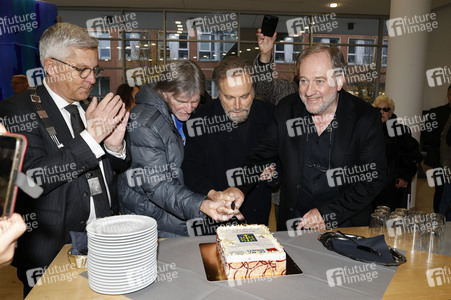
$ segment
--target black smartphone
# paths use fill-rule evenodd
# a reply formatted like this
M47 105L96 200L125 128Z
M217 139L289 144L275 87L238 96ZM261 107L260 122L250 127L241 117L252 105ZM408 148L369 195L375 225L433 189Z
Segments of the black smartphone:
M275 33L279 18L275 16L269 15L265 15L263 19L262 25L261 28L262 33L266 36L272 37L274 34Z
M17 187L16 183L17 173L21 171L24 156L27 144L26 138L24 136L17 134L0 134L0 210L1 216L5 216L7 217L11 216L14 211L15 202L17 191Z

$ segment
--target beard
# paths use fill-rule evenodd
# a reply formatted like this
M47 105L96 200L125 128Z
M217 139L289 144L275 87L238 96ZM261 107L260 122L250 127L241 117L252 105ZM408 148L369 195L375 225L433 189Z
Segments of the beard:
M322 97L310 97L310 99L313 99L322 98L320 103L314 104L309 103L306 96L300 95L301 100L304 104L308 112L313 115L320 114L324 113L334 102L338 97L339 96Z
M249 115L249 110L247 109L241 109L237 110L229 110L227 113L228 118L232 121L238 124L242 123L247 120L247 119Z

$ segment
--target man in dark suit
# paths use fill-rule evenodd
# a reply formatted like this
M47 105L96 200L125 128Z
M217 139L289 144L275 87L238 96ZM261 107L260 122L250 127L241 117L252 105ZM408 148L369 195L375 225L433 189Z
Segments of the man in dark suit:
M251 152L247 158L245 165L263 164L276 158L280 158L282 171L281 182L281 197L277 230L285 230L289 227L319 229L330 227L361 226L369 224L372 202L382 189L386 179L386 164L382 126L379 113L368 104L343 90L344 76L345 65L343 56L338 49L322 45L315 45L304 50L300 57L299 92L288 96L277 105L275 118L268 128L264 139ZM253 187L249 185L240 189L246 194ZM297 226L295 218L302 218Z
M224 190L230 185L236 186L247 181L258 181L261 170L247 172L240 168L247 154L263 136L264 130L272 119L274 111L274 105L254 98L253 77L252 65L242 58L233 56L222 60L215 69L212 76L219 89L219 98L201 107L186 123L187 141L186 141L184 161L182 167L185 177L185 183L189 188L198 193L207 194L212 190ZM258 182L257 187L249 194L240 210L248 223L265 224L267 225L271 206L271 188L264 182Z
M37 225L19 239L14 265L18 267L18 277L24 284L24 295L28 293L64 245L71 242L69 231L83 232L87 224L96 218L108 216L118 211L116 192L113 183L113 169L120 171L126 167L126 151L123 139L129 115L119 96L110 93L100 103L95 97L85 111L85 105L80 102L88 99L91 90L102 70L98 65L98 41L89 35L80 27L67 23L57 23L45 31L40 41L40 50L41 62L47 73L42 85L34 91L27 91L0 102L0 113L8 130L26 135L28 145L22 169L44 188L44 193L37 199L31 199L22 193L17 196L16 210L29 220L36 221Z

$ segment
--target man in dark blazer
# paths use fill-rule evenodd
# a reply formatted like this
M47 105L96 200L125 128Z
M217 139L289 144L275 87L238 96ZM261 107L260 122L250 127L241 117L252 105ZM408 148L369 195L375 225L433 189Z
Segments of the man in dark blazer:
M386 166L383 131L379 113L368 104L343 90L345 65L343 56L338 49L322 45L315 45L304 50L301 56L299 93L289 95L278 104L274 120L270 125L264 139L251 152L247 158L245 165L263 164L276 158L280 159L283 172L281 179L281 194L280 209L277 229L286 231L287 227L322 229L329 227L363 226L369 224L372 202L382 189L386 179ZM244 194L248 193L252 186L248 185L241 188ZM292 221L297 218L301 218L299 224Z
M26 222L35 222L18 242L18 246L14 262L18 269L18 277L24 284L24 295L28 293L65 243L71 243L70 231L83 232L89 221L116 213L118 209L116 194L113 182L113 169L123 170L127 164L125 144L123 139L129 115L119 97L109 93L100 103L94 98L87 109L81 102L87 100L94 84L103 69L98 66L98 41L89 35L80 27L67 23L57 23L45 31L40 41L41 62L47 73L42 86L38 86L35 91L27 91L0 102L0 114L10 131L25 135L28 141L23 167L23 171L33 178L45 190L38 199L32 199L21 193L17 196L16 211L22 214Z
M224 190L230 185L236 186L247 181L258 180L264 168L260 170L247 172L240 168L247 154L263 136L265 129L273 117L274 105L254 98L252 65L242 58L233 56L222 60L215 69L212 76L219 89L219 98L204 105L186 122L186 142L184 160L182 167L186 185L195 192L207 194L212 190ZM240 210L248 223L267 224L271 207L271 189L266 182L258 182L257 187L249 194Z

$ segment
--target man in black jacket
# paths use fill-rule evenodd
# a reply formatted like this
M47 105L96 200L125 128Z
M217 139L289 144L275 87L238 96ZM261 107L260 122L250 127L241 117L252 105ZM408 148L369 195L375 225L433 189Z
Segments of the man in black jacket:
M239 57L232 56L222 60L215 69L212 76L219 89L219 98L201 107L186 124L187 128L187 138L184 161L182 167L185 177L185 184L195 192L206 194L211 190L225 190L229 185L237 186L248 181L258 182L256 188L249 194L240 210L248 223L267 224L271 205L271 189L267 184L258 180L265 167L259 169L247 170L240 168L247 154L263 136L265 129L273 117L274 105L254 98L253 80L259 79L250 75L255 73L251 64Z
M34 91L29 91L15 95L1 102L0 113L3 121L9 131L25 135L28 141L28 145L22 169L30 176L45 190L38 199L32 199L20 192L17 198L16 211L22 214L27 221L33 223L33 227L19 239L14 265L18 267L18 277L24 284L24 295L28 293L64 245L71 242L69 231L83 232L88 221L118 213L118 204L112 169L119 171L125 169L127 163L124 136L129 115L119 96L109 93L99 104L95 97L87 108L82 102L88 98L92 88L103 69L98 66L98 41L89 35L80 27L67 23L57 23L45 31L40 41L40 51L41 63L47 74L42 85Z
M423 163L433 168L444 167L441 165L440 148L441 135L444 130L446 130L445 125L451 113L451 84L447 90L447 95L448 103L444 105L432 108L422 114L429 116L428 117L425 122L431 130L423 131L421 133L421 142L423 150L427 153ZM444 185L436 185L435 188L433 203L434 212L438 213L443 192Z
M282 172L280 208L277 230L286 230L293 218L303 218L297 227L324 229L326 225L351 226L363 226L369 224L372 200L379 194L385 183L386 164L382 126L379 113L368 104L343 90L344 78L343 72L345 65L343 56L338 49L322 45L315 45L304 50L300 57L299 86L299 93L289 95L277 105L275 117L267 131L263 140L251 152L247 158L245 165L263 164L280 158ZM244 194L248 193L252 186L248 185L241 188Z

